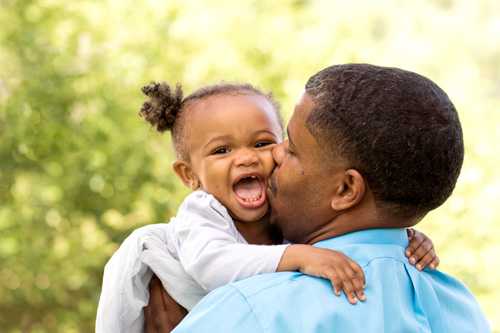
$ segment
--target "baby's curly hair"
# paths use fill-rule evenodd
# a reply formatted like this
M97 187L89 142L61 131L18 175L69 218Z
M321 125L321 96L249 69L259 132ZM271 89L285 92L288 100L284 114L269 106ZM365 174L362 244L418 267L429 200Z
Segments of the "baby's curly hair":
M188 105L209 97L217 95L237 95L244 94L261 96L267 99L273 107L276 113L281 128L283 128L283 121L281 116L279 103L274 99L271 93L264 93L259 89L249 84L227 83L223 82L216 84L203 87L184 98L183 94L182 85L177 84L174 89L165 82L153 82L143 87L142 91L149 99L144 102L138 114L148 122L160 132L171 131L172 139L177 158L185 160L189 160L189 156L185 144L185 111Z

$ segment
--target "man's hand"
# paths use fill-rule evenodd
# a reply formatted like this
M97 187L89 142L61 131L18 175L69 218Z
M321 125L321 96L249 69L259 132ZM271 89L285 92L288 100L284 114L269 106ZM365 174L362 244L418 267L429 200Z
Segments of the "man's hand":
M145 333L167 333L173 330L187 314L187 310L178 304L164 289L159 279L154 274L149 284L150 293L149 304L144 308L145 322Z
M406 257L408 257L410 264L415 265L417 269L421 271L427 267L432 269L436 269L439 264L440 260L435 251L432 241L424 234L412 228L407 228L408 237L410 242L405 252Z

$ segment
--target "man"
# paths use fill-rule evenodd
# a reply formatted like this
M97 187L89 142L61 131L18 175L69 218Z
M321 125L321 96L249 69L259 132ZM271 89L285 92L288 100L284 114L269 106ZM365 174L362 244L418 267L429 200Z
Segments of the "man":
M405 227L416 225L429 211L443 204L453 190L463 162L463 144L461 127L455 108L444 92L431 81L417 74L394 68L386 68L363 64L351 64L328 67L311 77L288 125L288 139L273 152L277 165L271 180L270 191L272 219L282 230L284 238L296 243L303 243L342 251L362 266L366 276L366 301L353 306L342 297L334 296L327 281L297 273L276 273L257 276L217 289L201 301L176 328L176 332L489 332L488 324L473 296L460 282L438 271L430 270L419 272L409 264L403 253L408 242Z

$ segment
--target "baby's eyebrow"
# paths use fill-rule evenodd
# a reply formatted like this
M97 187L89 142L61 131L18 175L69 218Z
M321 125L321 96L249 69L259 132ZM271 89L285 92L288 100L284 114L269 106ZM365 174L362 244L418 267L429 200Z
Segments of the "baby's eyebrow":
M271 131L266 129L267 130L260 130L255 132L255 136L256 135L263 133L269 134L273 136L273 137L277 137L277 135Z
M220 141L227 141L231 139L233 137L229 135L219 135L221 136L217 136L209 140L205 145L205 147L213 143L213 142Z

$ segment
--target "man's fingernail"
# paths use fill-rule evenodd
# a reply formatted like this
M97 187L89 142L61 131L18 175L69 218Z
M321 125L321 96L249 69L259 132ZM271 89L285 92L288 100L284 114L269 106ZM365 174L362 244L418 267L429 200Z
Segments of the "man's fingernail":
M410 256L410 251L408 250L406 250L405 254L406 252L406 256Z
M422 265L418 264L416 266L418 270L422 270Z
M414 257L410 257L409 260L409 261L411 264L415 264L416 260Z
M436 268L435 264L431 264L430 267L431 269L435 269Z

